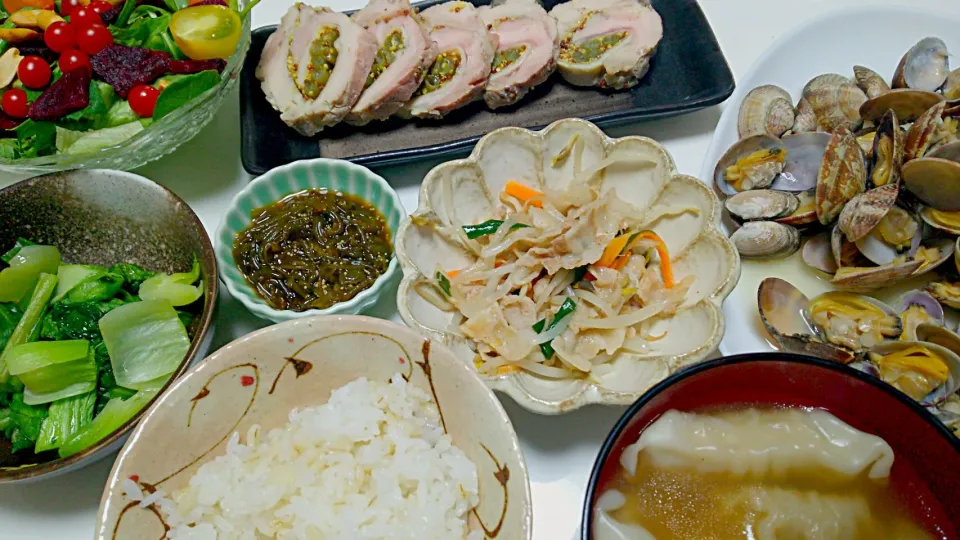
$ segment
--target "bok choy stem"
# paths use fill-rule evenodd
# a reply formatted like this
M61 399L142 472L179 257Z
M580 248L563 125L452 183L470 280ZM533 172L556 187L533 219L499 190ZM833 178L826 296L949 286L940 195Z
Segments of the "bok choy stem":
M41 273L28 305L21 318L0 355L0 385L6 384L10 378L9 370L6 364L6 358L10 349L36 339L39 332L42 317L55 290L57 282L56 276L49 274Z
M34 451L38 453L59 448L62 444L92 421L96 400L96 392L87 392L87 393L55 401L50 405L47 417L43 421Z

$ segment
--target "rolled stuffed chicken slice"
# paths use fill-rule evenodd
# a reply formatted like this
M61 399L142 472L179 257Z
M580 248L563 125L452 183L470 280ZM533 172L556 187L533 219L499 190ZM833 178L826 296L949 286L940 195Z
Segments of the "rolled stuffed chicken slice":
M428 69L437 57L436 45L430 37L422 19L410 6L409 0L371 0L367 6L353 15L353 20L372 33L379 45L373 65L365 81L365 89L345 120L350 124L362 125L374 120L386 119L395 113L410 100L423 81Z
M362 92L377 50L376 40L372 34L345 15L323 8L314 8L297 2L284 16L278 29L267 40L256 73L267 99L275 109L281 112L281 119L303 135L312 136L326 127L339 123L350 111Z
M556 21L548 14L536 0L509 0L495 7L485 6L477 9L489 31L498 37L498 45L484 94L484 100L491 109L516 103L533 87L545 81L556 68L559 51L559 40Z
M430 30L430 36L437 45L439 54L428 70L423 83L415 93L413 98L401 112L406 116L440 119L450 112L476 99L483 91L489 76L497 44L496 37L488 32L475 7L467 2L455 1L434 6L421 13Z
M659 15L649 4L642 0L571 0L555 7L550 13L557 21L560 38L560 52L558 66L563 77L570 83L581 86L597 86L603 88L625 89L636 85L649 69L649 63L663 35L662 21Z

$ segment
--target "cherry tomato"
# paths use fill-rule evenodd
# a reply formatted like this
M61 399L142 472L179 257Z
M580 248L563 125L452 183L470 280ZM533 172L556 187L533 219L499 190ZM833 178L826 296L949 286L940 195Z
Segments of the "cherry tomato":
M19 79L27 88L38 89L45 87L50 81L52 74L50 66L43 58L36 56L24 56L17 69Z
M94 55L113 43L114 39L107 27L101 24L94 24L82 29L78 32L76 40L78 48L89 55Z
M169 28L175 41L185 55L192 59L227 59L235 52L241 34L242 22L236 11L227 7L216 5L190 6L175 12L172 16Z
M128 98L129 104L132 110L141 117L152 117L160 91L153 87L148 85L138 85L131 89Z
M22 89L18 88L13 88L4 92L0 101L0 106L7 115L16 118L26 118L28 111L28 100L26 92Z
M63 52L59 58L58 65L63 73L68 73L80 69L85 70L88 74L92 73L92 67L90 61L89 56L81 50L72 49Z
M96 13L101 15L106 12L113 8L110 4L104 1L99 1L90 2L90 4L86 7L92 10Z
M79 0L61 0L60 13L61 16L71 16L74 11L82 6Z
M26 8L46 9L53 10L55 6L54 0L3 0L2 4L4 8L8 13L12 14L21 9Z
M44 41L49 48L56 52L63 52L74 47L76 42L76 36L75 27L63 21L53 22L44 32L43 37Z
M83 6L74 10L70 16L70 23L76 28L78 36L82 31L82 30L92 25L103 25L103 21L99 13L89 6Z

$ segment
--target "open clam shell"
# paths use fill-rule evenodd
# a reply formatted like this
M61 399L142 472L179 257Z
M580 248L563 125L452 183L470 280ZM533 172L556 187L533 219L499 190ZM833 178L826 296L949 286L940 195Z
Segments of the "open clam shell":
M908 88L931 91L936 91L944 85L949 73L949 54L946 45L942 39L935 37L926 37L913 46L902 58L896 69L892 82L893 88Z
M803 192L815 189L817 185L817 179L823 160L824 155L831 139L831 134L819 132L793 134L781 140L783 147L786 151L786 155L783 170L770 187L780 191Z
M941 402L960 388L960 357L956 352L933 341L919 340L913 341L906 340L886 342L871 348L870 360L877 366L879 378L924 405L934 405ZM910 364L891 360L896 353L902 354L911 349L915 350L920 349L934 355L946 368L945 379L939 382L932 372L939 372L941 368L932 366L919 369L915 366L930 359L915 355ZM951 332L942 326L923 324L917 330L918 336Z
M938 147L927 154L927 157L934 157L953 161L960 162L960 141L955 141Z
M930 157L925 157L904 163L902 171L904 186L926 205L938 210L951 212L960 211L960 163L946 159Z
M892 90L883 77L874 71L864 66L856 65L853 69L858 87L871 99Z
M895 89L868 100L862 105L859 112L864 121L877 122L890 110L894 110L901 123L909 123L914 121L935 104L944 100L943 95L931 91L908 89Z
M795 111L795 120L791 130L793 134L809 132L815 132L818 127L815 111L809 101L802 97L798 102Z
M882 118L873 139L872 149L869 155L869 163L867 183L871 187L881 187L887 185L898 185L901 178L901 170L905 157L905 137L895 111L890 110Z
M903 326L903 332L900 336L901 340L918 340L917 328L922 324L944 325L944 309L934 297L924 290L914 290L901 295L897 306Z
M831 283L839 289L856 292L870 292L893 284L913 275L923 263L918 260L906 260L908 261L873 267L851 267L841 266L834 275Z
M924 157L933 144L939 141L942 136L943 116L947 103L942 101L933 105L918 118L911 126L904 144L904 160L908 161Z
M840 213L848 201L865 190L866 179L865 158L862 150L848 129L839 128L833 134L825 152L818 176L816 192L816 208L818 220L825 225L831 223Z
M797 208L789 215L776 219L774 221L802 229L818 223L816 212L815 195L815 190L808 191L797 193L798 203Z
M918 214L924 222L931 227L955 235L960 235L960 212L944 212L928 206L922 206Z
M944 96L949 100L956 100L960 99L960 67L950 72L944 85L943 90Z
M783 144L778 138L764 134L743 138L729 148L717 164L714 174L715 186L719 193L727 196L751 189L764 189L770 186L783 169L786 156ZM729 178L733 166L740 176L735 180Z
M953 283L946 281L935 281L927 284L925 290L935 298L942 304L951 308L960 310L960 283Z
M779 137L794 126L795 118L795 113L790 94L786 90L774 85L764 85L753 89L747 94L742 103L739 111L738 126L739 138L744 138L760 134L766 134Z
M727 198L724 202L724 206L730 214L740 221L767 220L787 216L796 211L799 205L799 198L792 193L767 189L769 190L753 190L738 193Z
M482 376L490 387L513 397L523 407L542 414L561 414L591 403L626 404L635 401L647 388L678 368L703 359L717 347L725 329L721 305L739 276L739 256L730 241L719 231L720 203L710 187L693 178L679 174L669 154L655 141L642 137L610 138L588 121L571 119L559 121L538 132L508 127L484 136L468 158L444 163L431 170L422 183L418 210L400 226L396 241L396 254L404 273L397 298L399 314L407 325L452 348L463 361L473 366L478 346L460 331L462 315L437 292L436 270L459 270L476 260L477 241L466 239L461 226L500 217L502 188L508 178L544 192L566 190L576 183L588 181L602 193L614 192L617 200L633 207L636 220L659 234L668 247L677 280L694 280L686 297L675 313L665 314L643 323L642 332L664 337L652 343L645 354L622 353L596 371L574 379L550 379L523 372ZM588 180L582 172L619 155L627 155L626 161L615 162Z
M922 241L922 227L916 218L909 212L900 207L889 207L885 214L868 233L857 239L855 244L861 255L873 263L879 265L887 265L902 257L910 257L917 253Z
M839 216L838 225L849 241L857 242L872 231L883 219L896 203L899 190L897 184L891 184L873 189L856 196L845 205Z
M802 312L802 316L822 341L854 351L867 349L885 340L898 338L904 329L898 312L886 304L872 297L840 291L831 291L812 298Z
M824 273L832 275L837 271L838 267L831 250L830 238L831 232L823 232L807 239L802 248L802 257L804 261L808 266Z

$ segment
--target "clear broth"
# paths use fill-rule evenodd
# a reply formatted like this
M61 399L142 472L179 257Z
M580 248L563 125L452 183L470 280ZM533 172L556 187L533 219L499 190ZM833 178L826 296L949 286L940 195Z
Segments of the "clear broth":
M641 451L638 459L636 475L632 476L621 466L606 487L620 491L627 498L624 506L608 513L617 522L642 526L658 540L701 540L775 538L785 540L812 538L841 538L845 540L910 539L935 538L912 519L909 511L899 499L888 481L880 482L868 478L865 474L858 478L839 481L835 473L828 470L804 469L785 477L756 479L724 473L708 474L690 469L668 469L657 466ZM776 535L760 534L769 516L766 508L750 501L766 497L787 498L789 502L778 506L787 508L788 524L776 529ZM817 516L823 518L818 531L816 520L801 523L797 505L820 500L830 510ZM856 532L840 528L843 515L856 514Z

